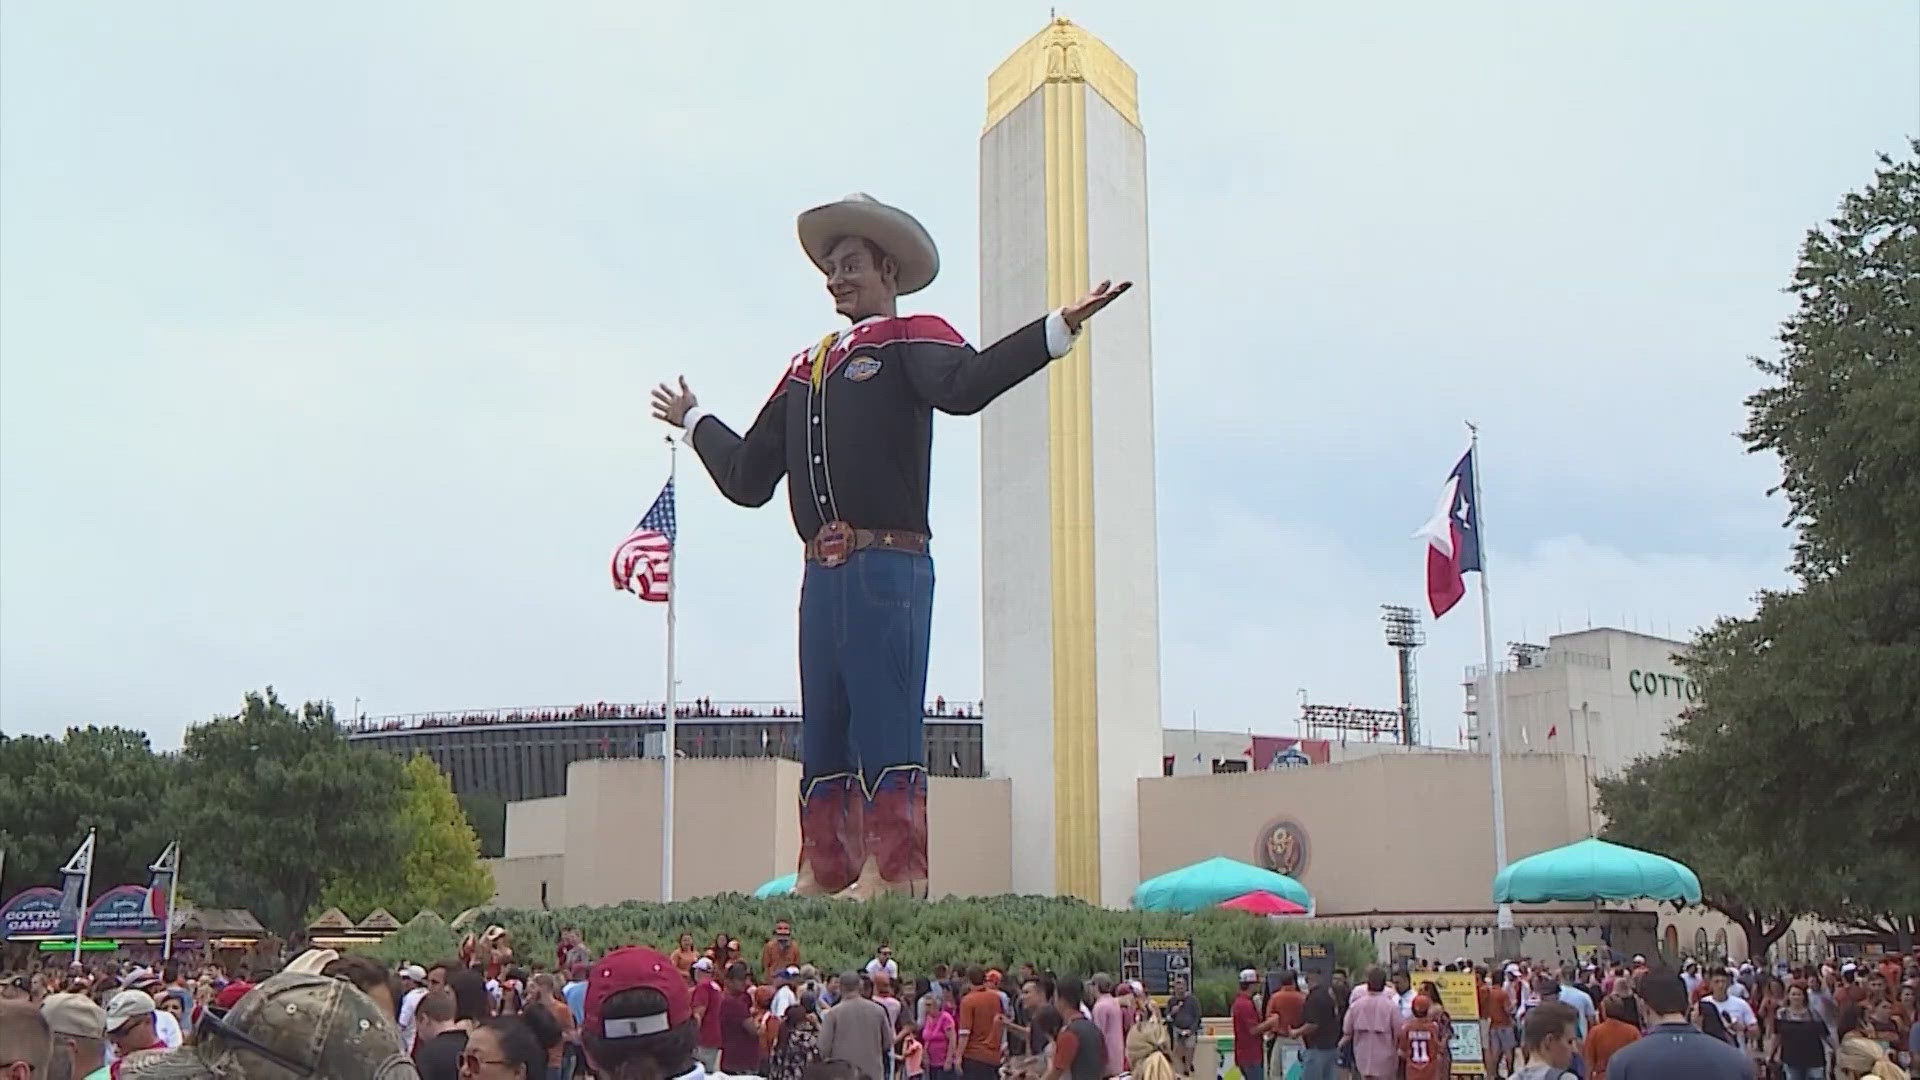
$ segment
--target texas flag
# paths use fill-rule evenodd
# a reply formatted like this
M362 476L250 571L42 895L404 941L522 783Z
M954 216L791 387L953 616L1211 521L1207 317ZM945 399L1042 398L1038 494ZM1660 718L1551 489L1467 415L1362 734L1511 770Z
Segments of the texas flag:
M1448 478L1432 517L1415 536L1427 540L1427 588L1430 605L1436 619L1451 609L1465 594L1464 573L1482 571L1479 514L1475 499L1473 450L1469 449L1459 461Z

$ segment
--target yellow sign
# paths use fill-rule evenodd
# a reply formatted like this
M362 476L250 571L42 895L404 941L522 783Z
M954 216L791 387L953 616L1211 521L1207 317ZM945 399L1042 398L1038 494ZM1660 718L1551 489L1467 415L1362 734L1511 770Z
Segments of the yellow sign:
M1431 980L1436 983L1441 995L1441 1004L1452 1020L1478 1020L1477 977L1471 972L1431 972L1414 974L1414 979L1418 982Z
M1450 1042L1451 1072L1453 1076L1484 1076L1484 1067L1478 1020L1478 985L1476 975L1470 972L1419 972L1412 975L1416 986L1425 981L1433 981L1439 990L1441 1006L1446 1010L1453 1027L1453 1036Z

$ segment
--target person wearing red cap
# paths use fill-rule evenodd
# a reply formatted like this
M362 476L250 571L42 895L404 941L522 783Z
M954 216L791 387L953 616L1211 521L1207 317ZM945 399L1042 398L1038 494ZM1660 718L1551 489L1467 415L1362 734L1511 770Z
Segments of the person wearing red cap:
M1411 1005L1412 1016L1403 1026L1398 1037L1398 1048L1405 1080L1441 1080L1449 1074L1448 1049L1439 1027L1430 1016L1433 1004L1430 998L1423 994L1415 997Z
M208 1009L215 1017L224 1018L244 995L253 989L253 984L242 981L229 982L217 995Z
M667 956L647 947L632 946L612 951L591 965L584 999L582 1041L597 1080L700 1080L710 1074L693 1054L698 1040L690 987Z

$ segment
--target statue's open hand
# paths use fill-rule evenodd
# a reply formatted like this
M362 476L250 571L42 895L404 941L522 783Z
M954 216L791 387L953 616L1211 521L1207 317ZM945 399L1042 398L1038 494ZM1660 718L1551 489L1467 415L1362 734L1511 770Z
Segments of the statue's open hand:
M655 418L677 427L683 427L687 412L698 404L697 398L690 389L683 376L678 378L678 389L664 383L656 387L652 393L652 413Z
M1085 321L1130 289L1132 283L1125 281L1115 284L1110 281L1103 281L1092 292L1061 310L1069 331L1077 332Z

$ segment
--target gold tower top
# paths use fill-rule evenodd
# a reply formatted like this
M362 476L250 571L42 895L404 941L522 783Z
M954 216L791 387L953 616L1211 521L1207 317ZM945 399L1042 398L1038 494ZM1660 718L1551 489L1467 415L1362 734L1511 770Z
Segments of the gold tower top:
M1100 40L1064 17L1055 17L1048 26L1019 47L989 76L986 128L993 127L1039 87L1050 82L1082 82L1094 90L1135 127L1139 127L1136 72Z

